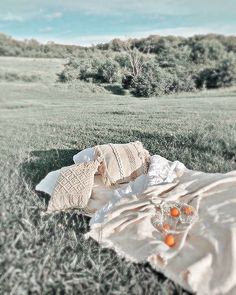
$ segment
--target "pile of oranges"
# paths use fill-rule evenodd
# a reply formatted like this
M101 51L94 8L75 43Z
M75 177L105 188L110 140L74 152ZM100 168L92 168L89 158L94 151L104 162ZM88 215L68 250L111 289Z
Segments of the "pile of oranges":
M169 247L173 247L175 244L175 238L173 234L166 234L164 240L165 244L169 246ZM176 207L172 207L169 213L171 217L176 218L180 216L181 214L180 210ZM192 207L186 206L182 208L183 214L188 215L192 215L193 213ZM167 222L166 224L163 224L163 228L162 226L164 232L169 231L171 227L170 226Z

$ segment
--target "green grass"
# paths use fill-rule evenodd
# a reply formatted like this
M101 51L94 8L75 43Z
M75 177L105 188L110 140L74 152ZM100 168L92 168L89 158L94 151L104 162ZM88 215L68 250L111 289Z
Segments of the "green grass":
M159 154L171 160L181 160L188 168L212 172L224 172L236 169L236 89L231 89L158 98L143 99L126 96L113 95L106 92L96 93L82 91L80 87L69 87L55 83L56 75L62 64L62 60L26 59L6 59L0 58L0 68L3 72L10 67L15 73L19 67L22 74L34 74L39 69L42 80L35 82L0 82L0 199L1 203L0 216L1 223L0 240L0 294L184 294L183 290L172 282L154 271L147 264L141 265L130 263L119 257L111 250L101 249L95 241L83 239L83 234L88 231L88 218L78 216L75 212L46 216L43 213L46 207L47 198L43 195L38 196L34 190L35 184L50 171L72 163L72 155L88 146L110 142L119 143L140 140L150 152Z

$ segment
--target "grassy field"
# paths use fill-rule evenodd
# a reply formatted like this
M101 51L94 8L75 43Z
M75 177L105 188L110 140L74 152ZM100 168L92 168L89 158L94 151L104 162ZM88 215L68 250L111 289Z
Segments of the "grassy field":
M165 97L145 99L114 95L107 92L84 91L84 87L69 87L56 83L56 74L64 61L60 60L0 58L0 73L11 72L40 75L40 79L36 82L12 81L0 80L0 199L1 203L0 216L1 223L0 240L0 294L184 294L183 289L154 271L147 265L136 265L116 256L113 251L100 248L96 242L83 239L83 234L88 231L88 219L78 215L74 212L47 216L43 214L46 207L46 197L37 195L34 190L36 183L50 171L72 163L72 155L86 147L109 142L118 143L140 140L151 153L159 154L171 160L181 160L188 168L212 172L224 172L236 169L236 89L231 89Z

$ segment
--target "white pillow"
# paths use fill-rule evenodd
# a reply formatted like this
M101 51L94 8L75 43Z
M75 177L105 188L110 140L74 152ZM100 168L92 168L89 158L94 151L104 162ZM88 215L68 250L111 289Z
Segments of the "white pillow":
M95 157L95 152L94 148L86 148L75 155L73 156L73 160L75 164L80 164L85 162L94 161Z
M38 191L44 192L50 195L53 193L55 186L57 182L57 180L60 174L61 169L58 170L54 171L53 171L47 174L40 182L36 187L35 189Z

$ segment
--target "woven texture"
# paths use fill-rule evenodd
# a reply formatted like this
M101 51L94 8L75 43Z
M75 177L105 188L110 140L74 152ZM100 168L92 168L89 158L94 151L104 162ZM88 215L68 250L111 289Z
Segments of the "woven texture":
M48 207L47 212L51 212L71 209L73 208L82 209L86 207L88 203L90 197L94 181L94 175L98 169L99 163L98 161L92 161L85 163L72 165L62 170L49 203Z
M132 143L124 144L114 144L100 145L95 147L96 157L99 157L102 163L99 169L99 173L103 176L103 180L106 185L115 185L123 183L127 183L133 180L142 174L147 174L149 161L150 156L148 151L144 149L142 143L137 141Z

